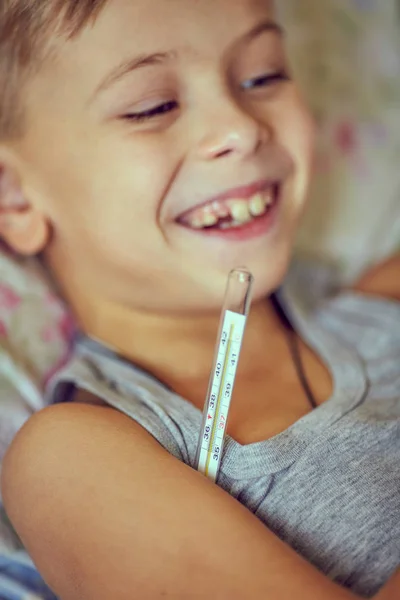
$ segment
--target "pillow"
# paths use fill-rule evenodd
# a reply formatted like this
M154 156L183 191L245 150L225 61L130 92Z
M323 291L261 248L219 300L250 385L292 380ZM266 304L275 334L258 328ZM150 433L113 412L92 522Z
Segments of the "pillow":
M43 392L47 382L57 368L63 365L69 356L73 331L73 320L55 291L39 260L20 260L1 246L0 251L0 464L5 451L16 432L31 414L45 406Z

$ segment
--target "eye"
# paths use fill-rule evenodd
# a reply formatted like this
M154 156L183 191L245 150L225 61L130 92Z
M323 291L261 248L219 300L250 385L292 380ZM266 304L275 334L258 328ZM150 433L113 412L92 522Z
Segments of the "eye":
M142 111L129 113L121 117L125 120L137 122L141 122L153 119L175 111L179 107L177 101L169 101L150 108Z
M278 72L261 75L255 78L246 81L241 84L241 87L245 90L249 90L254 89L271 86L278 83L290 80L288 73L284 71L280 71Z

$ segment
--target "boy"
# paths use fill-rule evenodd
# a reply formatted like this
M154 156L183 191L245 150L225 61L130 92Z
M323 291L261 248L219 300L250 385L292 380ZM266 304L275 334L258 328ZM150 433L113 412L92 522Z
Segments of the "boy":
M333 311L321 316L325 331L297 316L296 323L307 344L285 324L275 303L264 300L280 286L288 267L296 228L304 207L311 170L314 126L289 74L283 47L283 34L274 17L271 1L262 0L120 0L71 2L6 0L0 9L5 98L2 113L0 234L16 252L29 255L42 254L88 338L78 342L76 359L54 381L48 393L51 401L64 403L37 414L22 431L11 448L4 467L3 490L7 510L19 534L50 586L62 599L185 598L252 598L349 600L361 595L393 599L400 589L398 581L384 587L399 562L398 549L400 510L398 464L399 395L393 396L399 339L397 303L350 298L354 328ZM253 272L256 284L229 427L229 436L218 488L188 467L193 460L227 272L243 263ZM375 336L386 359L383 376L386 388L363 365L376 357L362 354L362 335ZM378 272L362 287L368 291L383 276ZM390 284L389 295L400 295L396 285ZM335 334L329 332L329 320L335 320Z

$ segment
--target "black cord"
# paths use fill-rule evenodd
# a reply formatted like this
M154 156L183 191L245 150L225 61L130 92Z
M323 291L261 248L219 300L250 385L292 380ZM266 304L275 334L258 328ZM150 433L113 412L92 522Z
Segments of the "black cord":
M284 328L291 356L293 360L299 380L309 403L312 409L316 409L318 405L307 378L303 362L296 332L290 320L276 294L273 294L270 299L273 306Z
M289 348L294 362L298 377L309 403L313 409L316 409L318 406L311 388L306 375L304 366L297 337L294 331L291 331L287 336Z

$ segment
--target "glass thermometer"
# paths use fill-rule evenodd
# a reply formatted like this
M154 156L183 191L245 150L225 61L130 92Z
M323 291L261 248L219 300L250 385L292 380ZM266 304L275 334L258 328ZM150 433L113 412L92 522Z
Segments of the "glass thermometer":
M232 271L229 275L221 316L212 369L206 399L196 459L197 470L215 482L217 478L221 461L237 367L239 359L248 313L250 308L253 277L247 269L241 268Z

